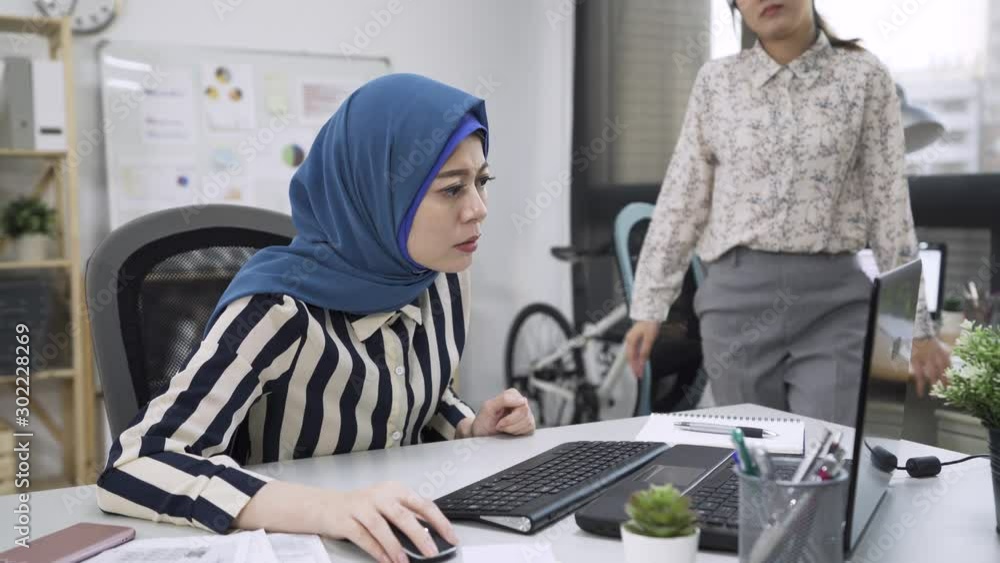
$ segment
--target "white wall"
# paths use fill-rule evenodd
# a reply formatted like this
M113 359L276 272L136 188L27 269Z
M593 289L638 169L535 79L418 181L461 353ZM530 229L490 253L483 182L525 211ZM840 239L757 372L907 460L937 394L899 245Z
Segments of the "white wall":
M481 84L493 83L494 92L482 87L491 124L491 166L498 179L490 188L490 214L473 270L475 300L471 333L462 367L461 394L477 409L480 402L503 389L503 339L517 309L535 300L549 301L568 313L571 309L569 268L549 257L548 247L569 241L568 184L554 185L569 170L571 149L573 34L573 0L400 0L396 15L388 12L389 1L349 2L342 0L127 0L118 21L100 35L80 37L75 41L77 131L96 129L100 119L96 48L98 40L137 40L191 45L340 54L344 45L359 47L361 54L389 57L393 70L421 73L471 92ZM82 160L79 170L82 254L87 257L109 230L103 154L96 153ZM536 219L514 226L513 214L524 215L528 204L543 192L545 183L557 194ZM36 13L32 0L0 0L0 13L27 15ZM0 51L10 48L9 42L0 42Z

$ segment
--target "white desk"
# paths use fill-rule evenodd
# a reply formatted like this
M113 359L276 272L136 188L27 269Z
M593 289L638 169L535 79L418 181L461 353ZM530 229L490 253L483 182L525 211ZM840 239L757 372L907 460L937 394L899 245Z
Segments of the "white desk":
M899 471L852 561L865 563L888 562L960 561L964 563L1000 561L1000 536L996 532L988 459L979 459L946 468L937 479L916 480ZM386 480L399 480L428 497L436 498L564 442L578 440L621 440L634 438L645 421L639 417L613 421L538 431L534 436L523 438L497 438L465 440L262 465L253 469L284 480L320 486L355 488ZM41 492L31 495L32 537L38 537L80 521L102 522L135 527L138 538L193 535L205 533L195 529L103 514L96 506L93 485ZM473 524L455 523L462 545L518 543L550 546L562 563L622 561L624 555L620 541L592 536L580 530L570 516L531 537ZM14 496L0 497L0 544L4 550L12 546ZM332 560L366 560L365 554L346 542L326 541ZM937 455L946 461L962 455L906 441L900 460L917 455ZM778 413L759 406L743 405L710 409L719 412L762 415ZM736 561L733 554L700 552L698 561ZM816 421L807 421L807 440L818 432Z

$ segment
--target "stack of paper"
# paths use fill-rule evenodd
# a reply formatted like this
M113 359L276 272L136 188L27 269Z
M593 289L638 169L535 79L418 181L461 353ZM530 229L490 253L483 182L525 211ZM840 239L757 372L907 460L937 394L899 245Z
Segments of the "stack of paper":
M103 553L87 561L91 563L261 563L331 563L320 538L314 535L268 534L261 530L240 532L222 536L196 536L135 540Z

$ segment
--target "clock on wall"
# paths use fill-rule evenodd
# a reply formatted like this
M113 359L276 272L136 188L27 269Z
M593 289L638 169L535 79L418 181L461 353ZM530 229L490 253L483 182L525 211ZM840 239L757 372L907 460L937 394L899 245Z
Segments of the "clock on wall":
M87 34L96 33L105 29L113 22L119 10L119 0L35 0L36 5L40 12L49 17L59 18L69 16L73 32L79 34Z

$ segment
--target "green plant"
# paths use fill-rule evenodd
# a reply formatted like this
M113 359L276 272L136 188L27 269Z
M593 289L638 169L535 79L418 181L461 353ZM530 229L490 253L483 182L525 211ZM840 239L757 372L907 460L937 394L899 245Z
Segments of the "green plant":
M689 506L689 500L670 484L662 486L652 486L648 489L633 493L626 505L626 511L630 519L624 526L630 532L648 537L668 538L688 536L695 533L697 521Z
M2 214L3 231L9 236L15 238L31 234L53 235L55 230L55 211L45 203L36 197L20 197L9 204Z
M946 404L961 409L978 418L989 428L1000 428L1000 327L994 327L979 325L966 320L962 325L962 331L956 342L952 353L961 360L961 366L949 368L947 372L949 383L939 382L932 387L932 395L944 400Z
M952 312L964 312L964 303L962 298L954 295L950 295L945 298L942 305L942 310Z

